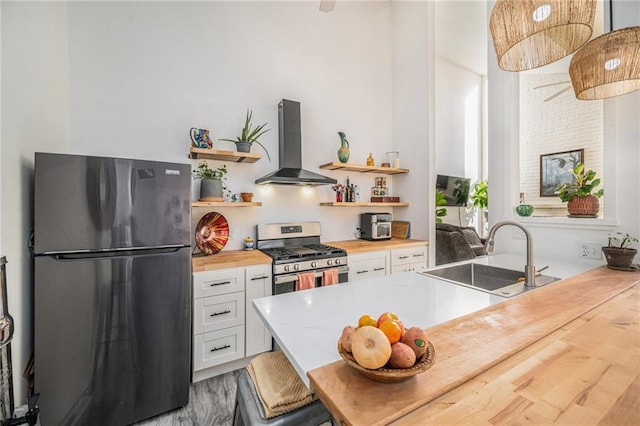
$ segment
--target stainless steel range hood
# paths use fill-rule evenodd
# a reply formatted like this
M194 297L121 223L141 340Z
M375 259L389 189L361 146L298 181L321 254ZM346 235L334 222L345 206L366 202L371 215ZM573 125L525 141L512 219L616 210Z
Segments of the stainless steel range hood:
M279 170L255 180L256 184L312 185L312 186L336 184L338 180L302 169L301 125L300 112L300 102L284 99L278 105L278 115L279 119L278 128L279 136Z

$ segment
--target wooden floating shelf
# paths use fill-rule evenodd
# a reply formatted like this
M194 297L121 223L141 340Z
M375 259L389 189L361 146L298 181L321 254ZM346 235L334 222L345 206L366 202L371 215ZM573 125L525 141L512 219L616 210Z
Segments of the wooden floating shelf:
M189 157L192 159L210 159L214 160L238 162L249 163L253 163L262 158L260 154L232 151L211 149L195 148L191 147Z
M400 168L379 167L335 162L323 164L319 167L320 169L352 171L364 173L375 173L386 174L390 175L408 173L410 169Z
M209 202L197 201L192 203L192 207L258 207L262 206L262 202Z
M406 202L323 202L319 204L322 206L349 207L377 206L382 207L408 207L410 203Z

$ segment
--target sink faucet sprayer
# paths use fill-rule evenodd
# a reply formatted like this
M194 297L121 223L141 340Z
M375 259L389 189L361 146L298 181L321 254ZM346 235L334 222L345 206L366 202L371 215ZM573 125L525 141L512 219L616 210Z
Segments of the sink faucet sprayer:
M524 271L525 279L524 286L535 286L535 279L536 271L533 262L533 238L527 229L517 222L511 221L503 221L495 224L491 229L487 240L485 244L485 250L487 254L493 252L494 244L494 237L497 230L505 225L511 225L520 228L524 233L526 237L527 247L527 258Z

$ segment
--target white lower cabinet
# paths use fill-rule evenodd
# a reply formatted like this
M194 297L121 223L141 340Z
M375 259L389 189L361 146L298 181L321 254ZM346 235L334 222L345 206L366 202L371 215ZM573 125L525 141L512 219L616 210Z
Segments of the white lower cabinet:
M349 275L349 281L355 281L361 279L387 275L389 266L389 251L386 250L382 251L378 251L348 255Z
M410 271L419 271L427 268L427 246L426 246L421 246L397 249L393 249L390 251L391 263L391 273L394 273Z
M246 344L245 346L246 356L252 356L272 349L272 337L268 330L252 305L252 300L258 298L272 295L272 284L271 265L261 265L246 268L246 298Z
M244 367L252 356L271 350L271 336L251 304L253 299L271 295L271 285L272 279L271 264L198 272L193 274L194 297L193 304L193 382L198 381Z
M355 281L361 279L408 271L418 271L427 268L427 244L423 245L385 250L381 250L348 255L349 273L349 281Z
M194 361L193 359L194 370L198 370L222 364L243 358L245 349L244 345L245 339L244 326L237 326L208 333L201 334L194 336Z
M233 293L210 297L194 299L194 319L193 330L194 334L198 334L235 326L242 325L245 323L245 296L243 292Z

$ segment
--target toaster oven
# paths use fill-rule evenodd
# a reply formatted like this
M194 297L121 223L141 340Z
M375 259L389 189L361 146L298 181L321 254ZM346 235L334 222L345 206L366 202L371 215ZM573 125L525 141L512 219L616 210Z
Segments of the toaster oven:
M392 215L389 213L362 213L360 216L360 238L367 240L382 240L391 238L392 226Z

